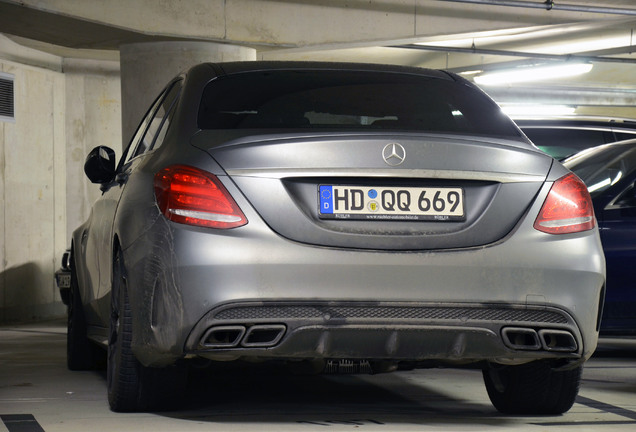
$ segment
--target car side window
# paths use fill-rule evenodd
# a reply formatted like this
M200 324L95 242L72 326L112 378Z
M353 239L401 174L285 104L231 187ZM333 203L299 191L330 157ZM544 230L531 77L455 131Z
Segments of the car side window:
M631 147L629 144L619 145L610 144L585 150L565 161L565 166L569 168L583 180L587 186L592 198L599 196L609 189L614 187L618 188L623 186L625 179L629 178L636 169L636 149Z
M138 149L141 145L142 140L146 133L149 124L152 119L157 108L163 98L163 93L155 102L142 121L139 126L129 145L128 149L126 150L127 154L124 154L125 159L125 163L127 163L134 157L138 154Z
M175 109L182 85L182 81L175 83L166 96L162 104L158 107L157 111L150 124L148 131L148 135L154 135L153 141L150 145L149 150L153 150L161 146L165 137L167 131L172 121L176 109Z
M159 136L163 139L167 130L168 122L164 121L170 116L171 109L174 105L182 87L182 81L180 80L173 84L159 96L140 125L130 145L129 151L126 158L126 163L138 156L153 148L153 144Z
M560 160L572 155L583 149L603 144L608 142L605 138L602 131L598 130L569 129L522 127L523 131L532 142L541 149L555 158Z
M618 141L636 138L636 133L622 132L615 132L615 137L614 141Z

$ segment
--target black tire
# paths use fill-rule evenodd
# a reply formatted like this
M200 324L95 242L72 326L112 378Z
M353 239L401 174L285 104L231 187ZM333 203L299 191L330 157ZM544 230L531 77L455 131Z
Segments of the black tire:
M568 411L574 403L578 393L583 369L583 365L567 370L553 370L550 363L546 361L537 361L515 366L495 366L482 372L488 394L492 403L498 411L507 414L543 415L557 415Z
M103 354L102 350L88 339L87 334L87 327L82 302L80 297L77 278L74 264L71 269L71 286L69 290L69 301L67 309L67 365L68 369L75 371L99 369L103 364Z
M132 350L132 317L128 294L128 290L125 269L121 253L117 253L114 265L113 286L111 293L111 311L108 350L107 369L107 381L109 405L112 410L118 412L151 411L174 409L182 397L187 378L185 367L172 366L163 368L152 368L143 366L136 358Z

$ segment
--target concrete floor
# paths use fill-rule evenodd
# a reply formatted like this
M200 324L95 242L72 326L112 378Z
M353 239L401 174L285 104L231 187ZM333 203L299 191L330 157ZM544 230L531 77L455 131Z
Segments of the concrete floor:
M121 414L110 412L106 398L105 372L69 372L65 365L65 327L63 321L42 324L0 327L0 432L145 431L336 431L366 430L371 431L533 431L542 430L575 431L634 431L636 427L636 340L604 340L596 355L587 364L579 397L573 408L565 415L553 417L516 417L500 415L491 407L479 371L443 369L422 370L370 376L293 376L274 370L251 370L240 375L224 373L213 376L203 374L191 385L185 411L161 413Z

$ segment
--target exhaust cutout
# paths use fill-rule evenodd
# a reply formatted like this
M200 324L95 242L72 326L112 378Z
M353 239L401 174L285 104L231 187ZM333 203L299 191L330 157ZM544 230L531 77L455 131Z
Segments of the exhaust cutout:
M286 330L285 325L256 325L249 327L242 341L241 345L244 347L270 347L276 345L282 338Z
M561 330L551 330L540 330L539 335L543 349L548 351L571 352L577 351L578 345L574 336L570 332Z
M538 334L535 330L527 328L521 328L507 327L502 329L502 335L504 344L510 348L517 350L537 350L541 349L541 345Z
M245 326L216 326L218 327L213 327L208 330L203 337L201 345L207 348L229 348L236 347L240 342L246 331Z

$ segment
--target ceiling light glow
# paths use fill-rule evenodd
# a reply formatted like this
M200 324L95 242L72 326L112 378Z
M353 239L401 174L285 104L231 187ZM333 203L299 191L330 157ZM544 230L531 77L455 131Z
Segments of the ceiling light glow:
M503 71L487 73L483 75L476 76L474 79L477 84L482 85L504 85L522 82L526 82L555 79L580 75L591 71L593 65L589 63L567 63L560 65L528 67L522 67Z
M563 105L551 105L529 104L513 104L505 105L501 104L501 110L507 115L514 118L544 116L565 116L574 114L576 110L575 107Z

